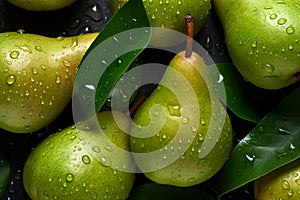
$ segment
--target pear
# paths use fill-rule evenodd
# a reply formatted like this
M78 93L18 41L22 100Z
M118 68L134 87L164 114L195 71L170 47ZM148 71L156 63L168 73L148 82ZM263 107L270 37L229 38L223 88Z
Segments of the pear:
M195 0L191 1L177 0L142 0L147 13L150 23L151 27L158 27L153 29L150 44L154 46L161 47L176 45L185 41L178 40L177 35L171 31L167 30L169 29L183 33L186 33L185 24L184 18L186 14L191 13L197 19L197 23L195 23L195 33L199 32L203 25L210 11L211 5L210 0ZM109 5L113 13L114 13L124 5L129 0L109 0Z
M81 200L96 199L126 199L133 185L136 174L125 171L117 170L123 167L134 168L134 164L129 151L129 139L126 133L130 127L130 118L119 112L104 111L97 114L97 118L95 120L99 122L102 132L95 128L90 119L74 126L69 127L46 138L31 152L25 163L23 175L23 184L27 193L33 200L48 199ZM124 150L124 152L118 151L118 149Z
M189 37L186 50L179 53L172 59L163 76L158 86L142 105L136 111L133 118L133 124L130 133L130 144L133 155L138 167L148 178L157 183L185 187L195 185L205 181L212 177L224 164L231 149L232 143L232 129L230 120L225 109L215 94L210 81L207 67L202 57L196 52L192 52L191 38ZM207 143L205 142L215 140L215 143ZM188 31L190 36L192 31ZM217 131L220 135L216 136Z
M258 200L282 199L300 199L300 193L299 195L300 185L300 159L298 159L281 167L261 177L254 181L254 187L255 199Z
M78 36L50 38L39 35L14 32L0 33L0 89L1 93L0 98L0 128L16 133L28 133L36 131L46 126L54 120L62 111L71 99L73 84L76 74L77 68L85 52L96 37L98 33L83 34Z
M77 0L8 0L10 3L23 9L25 9L31 11L49 11L56 10L69 6L75 2Z
M300 65L299 58L299 54L300 46L298 42L300 35L298 24L300 19L299 14L299 9L298 5L299 1L293 0L278 1L268 0L261 1L259 0L213 0L213 4L224 28L226 43L228 47L229 53L235 66L241 74L246 80L259 87L272 90L286 87L295 83L299 78Z

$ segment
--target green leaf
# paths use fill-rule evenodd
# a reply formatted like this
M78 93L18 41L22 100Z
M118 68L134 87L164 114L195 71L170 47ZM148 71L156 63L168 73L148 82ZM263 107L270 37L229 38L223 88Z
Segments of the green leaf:
M280 167L300 157L300 108L299 104L300 94L300 87L298 87L279 104L273 111L266 115L248 135L240 141L233 151L220 174L219 180L220 193L221 195L229 192L264 175L271 171Z
M10 173L10 168L9 164L1 152L0 153L0 197L2 196L6 188L7 182L8 184L8 180Z
M219 94L220 98L235 115L245 120L257 123L270 111L289 93L295 88L291 87L278 90L268 90L257 87L248 82L246 82L234 66L230 63L216 63L217 68L213 67L209 67L212 78L217 92L223 90L219 89L224 83L226 95ZM219 69L217 71L213 69ZM226 99L223 98L226 97Z
M191 187L177 187L169 185L164 185L153 183L148 183L139 186L135 189L134 189L131 197L130 200L154 200L152 199L159 200L181 200L185 199L192 200L197 200L201 199L206 200L215 200L212 197L199 188L195 186Z
M110 94L115 85L121 77L129 68L131 64L149 43L151 35L151 31L149 21L143 5L142 0L130 0L116 13L112 17L105 26L87 51L81 62L76 78L73 92L74 96L73 104L73 108L76 112L74 116L75 120L81 117L86 118L91 116L100 110Z

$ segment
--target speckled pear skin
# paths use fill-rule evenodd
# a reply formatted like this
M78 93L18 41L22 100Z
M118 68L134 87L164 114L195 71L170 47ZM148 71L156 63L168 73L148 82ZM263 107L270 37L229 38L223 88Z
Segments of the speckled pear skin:
M148 159L133 155L139 168L148 178L157 183L186 187L198 184L207 180L217 173L225 162L231 150L232 144L232 129L230 120L225 109L214 93L210 93L208 89L211 85L207 84L209 80L206 66L202 58L197 53L193 53L191 57L185 59L185 52L180 52L171 62L166 71L159 85L145 102L139 107L134 116L134 121L136 125L132 127L131 132L130 143L132 152L139 153L146 153L158 151L159 153ZM220 137L215 145L212 149L204 158L200 158L199 155L203 142L207 138L212 139L207 133L209 126L221 131ZM218 112L223 113L226 119L224 125L219 123L219 121L211 121L211 115L214 115L211 110L212 105L216 106ZM158 166L174 155L182 150L187 143L188 149L182 152L174 162L159 169ZM188 82L192 89L188 89L186 84L178 81L180 76L184 77ZM194 104L191 94L191 90L195 91L197 105ZM174 85L173 91L162 85ZM180 73L176 75L170 73L170 69L175 70ZM185 100L183 104L178 100L180 94ZM196 118L197 107L200 112L200 118ZM149 133L153 133L152 137L144 137ZM184 131L179 133L179 127L183 127ZM149 166L153 166L153 170L149 172ZM179 134L181 134L178 140L174 138ZM147 133L141 129L146 127ZM157 132L157 127L162 127ZM176 90L177 97L173 92Z
M62 111L71 99L73 84L76 74L78 66L85 52L96 37L98 33L83 34L78 36L50 38L39 35L14 32L0 33L0 89L1 93L0 98L0 128L16 133L30 133L38 130L50 124Z

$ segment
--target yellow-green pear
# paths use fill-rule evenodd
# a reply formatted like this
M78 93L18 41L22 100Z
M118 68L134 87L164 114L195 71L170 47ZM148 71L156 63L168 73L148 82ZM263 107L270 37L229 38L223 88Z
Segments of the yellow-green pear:
M97 119L103 132L99 132L100 129L93 129L93 125L90 124L89 120L82 122L78 125L69 127L44 139L31 153L27 159L24 167L23 178L23 183L26 191L32 200L51 199L76 200L100 200L109 199L113 200L117 199L124 200L128 197L135 178L135 174L122 170L124 168L134 168L134 164L131 156L129 152L129 139L126 131L129 131L131 119L119 112L104 111L98 114ZM119 151L121 148L125 152Z
M20 8L32 11L47 11L56 10L69 6L75 2L77 0L8 0L8 1L16 6L20 7Z
M0 33L0 89L1 93L0 98L0 128L17 133L28 133L36 131L46 126L54 120L62 111L71 99L73 84L76 74L78 66L85 52L96 37L98 33L83 34L78 36L50 38L35 34L12 32Z
M300 199L300 159L298 159L281 167L265 175L254 181L254 191L256 200L283 200L287 199L292 200L296 200Z
M267 0L213 0L214 7L219 17L224 30L226 42L230 55L234 64L243 77L248 81L257 86L266 89L280 89L291 85L300 80L300 65L299 52L300 48L299 41L300 34L299 27L299 22L300 18L299 11L299 0L283 0L285 1Z
M134 122L131 129L130 143L134 158L140 170L151 180L158 183L185 187L198 184L207 180L217 173L224 164L231 149L232 143L232 129L230 120L225 109L216 96L210 82L207 67L201 56L196 52L189 51L190 45L186 51L178 53L172 60L166 70L158 86L151 95L137 110L133 118ZM208 143L214 139L215 143Z
M158 27L152 30L152 37L150 43L151 45L160 47L165 46L169 46L176 45L185 41L179 40L178 35L173 32L168 30L169 29L183 33L187 33L186 32L184 17L189 13L193 14L194 18L196 19L195 26L195 35L201 29L210 11L211 7L211 0L148 0L143 0L144 5L149 19L151 27ZM124 5L129 0L109 0L109 4L112 11L114 13Z

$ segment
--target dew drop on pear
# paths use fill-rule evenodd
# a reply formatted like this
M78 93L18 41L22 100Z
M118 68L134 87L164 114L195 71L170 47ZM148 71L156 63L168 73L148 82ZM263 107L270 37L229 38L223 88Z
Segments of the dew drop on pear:
M13 85L16 81L16 76L14 75L9 75L8 77L7 75L6 81L7 85Z
M89 156L87 155L83 155L82 158L82 162L85 164L89 164L91 161Z

